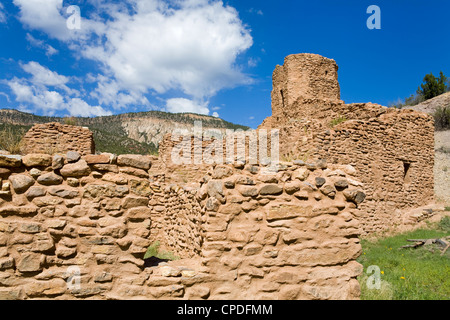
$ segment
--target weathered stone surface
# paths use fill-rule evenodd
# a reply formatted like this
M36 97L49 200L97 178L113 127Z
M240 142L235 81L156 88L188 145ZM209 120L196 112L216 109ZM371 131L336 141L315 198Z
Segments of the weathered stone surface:
M67 188L69 187L60 186L56 186L54 187L50 187L48 190L49 193L54 196L60 197L66 199L72 199L79 196L79 191L75 189Z
M22 193L28 190L34 183L35 182L33 178L26 175L20 174L16 174L18 175L13 175L9 177L9 179L13 188L15 192L20 193Z
M14 267L14 259L11 257L3 257L5 258L0 258L0 270L9 269Z
M214 170L212 176L213 179L223 179L228 177L232 175L233 171L232 170L229 166L225 166L221 165L222 166L217 166Z
M150 208L142 207L138 207L136 208L132 208L127 211L127 218L131 220L142 220L150 218L152 214Z
M18 155L0 155L0 167L9 168L20 167L22 164L22 157Z
M63 279L52 279L48 281L35 281L26 285L25 290L26 294L31 297L53 297L61 295L65 293L68 287L66 283Z
M348 187L348 181L345 179L341 179L335 182L335 187L339 189L344 189Z
M0 215L3 216L14 215L25 216L36 215L38 212L38 208L35 206L19 206L21 207L13 206L8 206L4 207L0 207Z
M117 159L117 164L121 166L129 166L134 167L140 169L148 170L151 166L151 157L142 155L119 155Z
M282 193L283 191L283 189L277 185L273 184L268 184L270 185L264 185L264 186L260 188L259 193L261 195L278 195Z
M336 190L333 186L326 184L328 185L324 185L320 190L323 194L329 197L334 197L336 194Z
M60 156L62 155L55 154L52 159L52 168L53 170L57 170L61 169L64 165L64 157Z
M0 176L1 178L5 178L11 174L11 170L6 168L0 168Z
M147 180L131 180L130 182L130 186L131 192L144 197L148 197L153 194L152 187L151 189L150 182Z
M91 170L86 161L84 160L80 160L78 161L79 162L66 164L60 171L61 175L64 177L79 177L86 176L90 174Z
M102 197L107 197L111 198L116 197L122 197L129 193L129 188L126 186L118 186L110 184L106 184L104 185L89 185L85 188L84 192L83 197L86 198L92 199Z
M53 172L48 172L50 173L43 174L37 178L37 182L43 185L57 185L62 183L63 182L63 178Z
M120 173L122 173L135 176L142 178L148 178L149 176L148 172L146 170L130 167L120 167L119 170Z
M42 266L44 257L43 255L35 253L23 253L20 258L17 265L17 269L21 272L35 272L40 271L44 268Z
M125 209L129 209L131 208L143 206L146 207L148 206L149 200L147 197L141 197L130 195L123 199L122 203L122 207Z
M266 209L266 219L269 221L284 219L289 219L297 217L309 217L313 216L313 210L312 206L301 206L289 204L281 204L279 205L275 205L271 206Z
M239 185L238 190L242 195L242 196L249 197L256 197L258 194L258 189L255 187L240 186Z
M115 173L119 173L119 168L117 165L113 164L94 164L93 167L95 170L102 171L106 171Z
M38 223L31 222L28 222L20 224L19 231L25 233L38 233L42 231L42 224Z
M67 178L67 184L72 187L77 187L81 184L80 183L79 179L71 177L69 178Z
M307 168L303 167L300 168L293 172L292 177L292 179L298 179L301 181L305 181L308 177L310 173L310 172Z
M35 179L37 179L42 173L42 171L36 168L32 168L29 172L30 175Z
M76 151L68 151L66 155L66 159L68 163L73 163L78 161L79 159L80 161L81 155Z
M285 192L289 194L292 194L300 190L301 186L301 183L297 180L293 180L295 181L292 181L285 183L284 188Z
M23 155L22 160L23 164L28 167L46 167L51 166L52 162L52 156L47 154L28 154L24 156Z
M357 204L359 204L363 202L366 196L365 193L360 190L345 190L343 193L346 199L353 202Z
M169 266L162 266L164 267L160 267L160 271L162 276L167 277L177 277L181 276L181 271L177 268L176 268Z
M110 162L110 155L108 154L100 154L98 155L87 155L83 156L83 159L89 164L109 164Z
M326 183L326 179L322 177L316 177L315 180L315 185L319 188L321 187Z

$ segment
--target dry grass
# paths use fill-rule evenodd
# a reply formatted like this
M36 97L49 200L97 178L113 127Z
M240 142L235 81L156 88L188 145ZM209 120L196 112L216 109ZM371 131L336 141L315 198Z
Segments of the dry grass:
M9 127L4 127L0 132L0 149L5 150L12 154L20 154L23 146L22 139L26 132L25 129L18 129L14 130L13 128Z

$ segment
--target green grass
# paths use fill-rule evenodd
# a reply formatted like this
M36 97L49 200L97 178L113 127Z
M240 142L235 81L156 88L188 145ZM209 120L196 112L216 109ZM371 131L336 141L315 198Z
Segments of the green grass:
M151 257L155 257L164 260L179 260L180 258L169 251L160 251L160 241L156 241L150 245L147 250L144 256L144 259L147 259Z
M411 243L405 239L421 239L440 238L450 235L450 218L446 217L432 229L428 230L423 229L398 235L373 242L362 240L363 253L357 260L364 266L364 272L359 278L362 300L450 300L450 249L444 256L440 255L442 248L434 244L417 248L400 249L400 247ZM369 276L366 272L370 265L377 265L381 271L381 289L369 289L366 284Z
M337 125L346 121L347 121L346 117L344 116L338 116L340 117L331 120L330 122L330 126L331 128Z

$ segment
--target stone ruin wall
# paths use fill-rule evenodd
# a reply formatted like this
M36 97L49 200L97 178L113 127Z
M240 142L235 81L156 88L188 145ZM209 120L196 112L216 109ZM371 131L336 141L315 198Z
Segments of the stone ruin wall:
M355 176L363 183L367 198L362 207L360 220L363 228L363 235L386 231L399 225L417 223L404 210L426 205L434 200L433 168L434 164L434 125L433 118L426 114L410 110L399 110L370 103L360 103L346 104L338 98L339 84L337 80L337 65L335 61L316 55L300 54L287 57L283 66L276 66L273 77L272 106L273 114L262 123L259 129L279 128L280 132L280 152L282 159L300 159L306 162L313 162L319 160L337 164L351 164L356 170ZM327 75L322 81L319 75Z
M360 296L357 278L363 267L354 260L360 255L358 209L364 197L348 166L317 166L291 163L282 165L272 174L261 174L262 167L242 164L210 166L203 178L184 185L173 183L170 170L161 171L161 160L148 156L124 155L117 157L109 154L78 156L72 152L66 156L38 154L20 156L0 156L0 299L277 299L355 299ZM161 241L161 247L183 258L158 266L146 266L143 256L148 246L156 240ZM74 286L74 269L79 271L79 286Z
M81 155L94 154L95 152L95 145L92 132L88 128L62 124L55 122L42 124L37 124L30 129L25 135L22 141L23 145L23 154L40 153L52 154L59 153L65 154L69 151L78 151Z

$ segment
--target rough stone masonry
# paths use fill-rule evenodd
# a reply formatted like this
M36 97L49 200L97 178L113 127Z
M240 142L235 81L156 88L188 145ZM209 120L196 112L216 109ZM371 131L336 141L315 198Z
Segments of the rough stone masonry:
M356 213L365 195L352 175L355 170L349 166L332 166L297 163L283 163L274 174L261 173L262 167L242 163L205 166L202 177L181 185L174 182L181 171L161 170L159 160L150 156L101 154L84 156L71 152L65 155L30 154L25 156L0 156L0 299L273 299L358 299L359 285L356 279L363 267L355 261L361 251L358 235L360 231ZM163 248L182 258L157 266L147 266L143 258L148 246L158 240Z
M298 54L287 56L282 66L277 66L273 74L272 107L272 116L265 120L258 129L278 128L280 132L280 153L287 159L302 159L306 161L322 160L331 163L353 166L356 170L355 175L364 185L364 191L368 197L361 206L360 217L364 235L385 231L395 226L411 222L403 214L404 210L426 205L434 201L434 181L433 177L434 157L434 121L432 116L411 110L400 110L370 103L360 103L346 104L340 100L340 87L338 81L338 67L335 61L315 54Z

